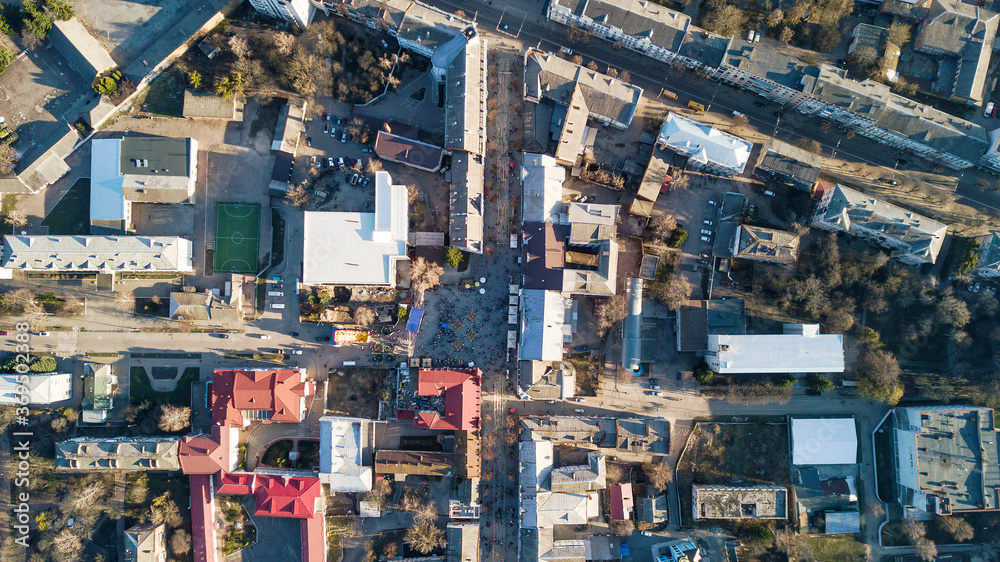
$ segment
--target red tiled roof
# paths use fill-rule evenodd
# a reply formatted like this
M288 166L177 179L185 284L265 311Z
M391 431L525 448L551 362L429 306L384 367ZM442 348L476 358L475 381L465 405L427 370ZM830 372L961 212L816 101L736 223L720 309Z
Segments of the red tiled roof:
M234 474L221 472L216 475L217 487L216 493L222 495L248 495L253 493L255 478L254 474Z
M418 412L413 422L414 427L438 430L474 430L480 428L481 370L477 369L457 370L420 369L418 377L418 395L423 396L436 396L445 394L445 415L442 419L436 412Z
M193 553L195 562L216 562L216 549L215 530L213 520L213 497L211 479L210 475L199 474L190 476L190 495Z
M242 426L244 422L242 411L247 410L265 411L270 413L269 422L298 423L302 421L302 399L315 394L315 382L311 380L303 380L304 376L300 370L294 369L270 370L220 370L214 370L214 378L212 386L212 422L217 425Z
M269 516L303 518L308 518L316 515L317 501L322 495L322 487L319 478L305 478L261 475L256 478L255 489L256 501L255 514L261 516Z
M826 191L834 189L835 185L825 182L821 181L817 181L814 185L812 194L814 199L818 200L822 199L823 195Z
M184 437L179 444L178 454L182 472L191 475L208 475L230 470L232 461L230 457L230 432L229 427L213 426L211 437L202 435Z
M631 483L620 485L613 485L609 487L610 505L611 516L613 520L627 520L631 519L633 508L633 496Z
M327 558L327 544L325 530L325 516L321 512L311 517L302 520L301 527L302 562L326 562Z

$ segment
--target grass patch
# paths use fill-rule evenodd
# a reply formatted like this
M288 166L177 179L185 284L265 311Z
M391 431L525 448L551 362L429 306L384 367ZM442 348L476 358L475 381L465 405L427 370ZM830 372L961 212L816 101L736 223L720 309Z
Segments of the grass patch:
M90 209L90 178L79 178L43 220L42 225L48 227L50 235L90 235L89 225ZM3 205L6 209L6 197Z
M151 404L161 404L191 405L191 384L199 380L200 376L200 367L189 367L185 369L175 389L169 392L158 392L153 389L146 371L143 367L134 366L129 369L130 381L130 401L132 405L139 405L147 401Z
M285 101L277 98L269 103L260 107L254 120L251 124L250 131L250 138L254 138L259 131L273 131L276 126L281 106Z
M569 357L564 359L574 366L576 373L576 394L579 396L596 396L600 386L601 360L587 357Z
M186 84L184 77L174 69L169 69L158 77L152 82L146 95L145 102L142 106L143 112L170 117L182 117L184 91Z
M808 542L816 562L845 562L855 560L866 560L866 550L865 545L851 538L809 537Z
M11 211L15 209L17 201L17 196L13 194L4 194L0 200L0 215L6 216Z

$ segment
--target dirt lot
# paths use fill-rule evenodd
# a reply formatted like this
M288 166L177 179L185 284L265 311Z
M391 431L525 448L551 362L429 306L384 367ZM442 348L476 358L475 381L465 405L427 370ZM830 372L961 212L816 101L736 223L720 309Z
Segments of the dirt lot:
M774 420L767 423L755 422L736 424L725 424L706 422L699 422L690 434L677 470L679 493L682 504L682 513L689 517L691 500L690 488L692 484L739 484L750 485L770 483L784 484L789 481L789 460L788 453L789 439L787 425L783 420Z
M381 396L379 381L380 373L387 375L391 371L381 371L370 368L345 368L335 370L330 376L328 384L328 395L325 413L374 419L378 417L378 403Z

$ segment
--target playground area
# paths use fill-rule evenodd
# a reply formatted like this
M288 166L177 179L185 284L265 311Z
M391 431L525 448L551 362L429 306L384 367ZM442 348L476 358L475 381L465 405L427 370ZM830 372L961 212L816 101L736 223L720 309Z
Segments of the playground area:
M261 208L259 204L229 203L217 203L216 244L214 258L215 271L250 274L256 273L258 255Z

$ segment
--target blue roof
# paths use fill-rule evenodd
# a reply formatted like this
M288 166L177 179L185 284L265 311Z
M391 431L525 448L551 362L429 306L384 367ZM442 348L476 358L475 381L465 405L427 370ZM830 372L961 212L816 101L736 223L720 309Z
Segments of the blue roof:
M409 316L407 324L407 330L411 332L417 332L419 331L423 315L423 309L413 308Z
M120 173L120 139L93 139L92 144L91 172L90 221L109 220L120 221L125 219L123 185L124 178Z

